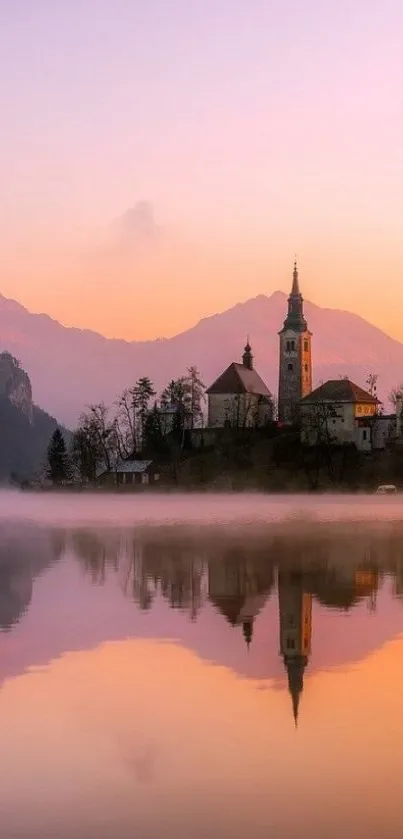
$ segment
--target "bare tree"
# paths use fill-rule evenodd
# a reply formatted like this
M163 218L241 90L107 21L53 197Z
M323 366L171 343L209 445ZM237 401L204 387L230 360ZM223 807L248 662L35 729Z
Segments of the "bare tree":
M379 377L379 375L375 373L371 372L370 372L367 377L366 382L370 395L374 397L375 399L377 396L377 385Z
M370 440L371 452L374 447L375 433L379 415L383 411L378 409L378 403L377 403L374 414L370 418L369 426L370 432ZM378 374L371 372L367 376L366 382L370 395L377 399L377 386L379 378Z
M403 398L403 383L399 386L395 386L397 387L392 388L389 394L389 399L392 404L396 409L396 404L398 400Z
M331 427L338 416L337 405L319 400L313 404L305 406L301 415L303 439L313 451L313 462L309 461L308 477L313 488L317 487L321 466L325 465L330 481L333 482L335 477L334 456L334 445L337 441L337 436Z
M149 410L149 404L151 399L155 394L154 386L148 377L140 377L134 386L125 389L117 401L117 412L115 425L119 452L122 457L128 457L143 447L145 426Z
M134 453L137 446L137 417L136 408L135 387L124 389L117 402L117 411L115 421L115 425L118 447L120 456L124 458Z
M259 424L260 414L260 408L264 397L257 396L254 394L240 394L229 397L226 401L225 406L225 411L228 423L233 428L243 429L248 428L257 428Z
M73 434L71 448L71 459L74 471L76 475L82 484L88 482L95 483L98 469L102 460L102 449L100 445L98 430L91 416L84 413L80 418L79 424Z
M191 422L192 428L199 423L203 415L202 404L205 400L205 385L200 378L200 374L196 366L193 365L188 368L186 379L189 387L189 408L191 415Z

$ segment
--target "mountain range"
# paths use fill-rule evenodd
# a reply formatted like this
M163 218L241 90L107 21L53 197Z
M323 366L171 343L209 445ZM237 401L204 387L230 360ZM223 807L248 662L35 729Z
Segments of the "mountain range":
M45 314L34 314L15 301L0 296L0 350L7 350L19 359L33 383L36 402L59 421L72 428L87 404L102 402L112 404L122 390L141 376L149 376L159 392L171 379L183 374L188 366L196 364L207 387L231 361L240 361L247 335L251 342L256 369L276 396L278 377L278 337L287 309L287 295L278 291L269 296L260 295L223 312L201 320L193 327L171 338L129 342L118 339L108 339L94 332L64 326ZM403 345L357 315L345 311L323 308L306 301L304 307L309 327L313 334L313 386L323 380L346 375L363 387L369 373L379 373L378 396L387 404L390 389L403 381Z

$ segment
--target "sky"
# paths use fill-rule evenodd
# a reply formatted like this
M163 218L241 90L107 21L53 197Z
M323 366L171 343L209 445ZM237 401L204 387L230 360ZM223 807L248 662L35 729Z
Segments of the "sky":
M12 0L0 0L0 96L2 112L0 230L0 292L23 303L32 311L46 312L65 324L95 329L110 337L141 339L177 334L202 318L262 293L290 289L293 258L298 257L303 295L317 304L355 311L402 341L403 269L403 76L401 72L402 0L282 0L194 0Z

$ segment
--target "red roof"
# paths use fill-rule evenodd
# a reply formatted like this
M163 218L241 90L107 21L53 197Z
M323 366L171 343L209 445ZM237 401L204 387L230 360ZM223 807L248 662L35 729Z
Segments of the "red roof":
M304 404L315 403L320 401L327 402L363 403L368 404L379 404L379 400L368 392L348 379L338 379L336 380L330 380L324 383L310 393L300 401Z
M257 372L253 369L246 368L243 364L233 362L228 367L214 382L207 390L207 394L242 394L240 393L254 394L271 398L271 393Z

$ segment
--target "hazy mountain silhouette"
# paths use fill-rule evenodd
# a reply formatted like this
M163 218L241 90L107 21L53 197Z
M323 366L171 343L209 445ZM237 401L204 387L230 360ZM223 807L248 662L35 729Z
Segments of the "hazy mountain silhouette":
M35 393L35 401L60 421L72 426L86 404L103 400L110 405L124 387L133 383L140 376L148 374L159 390L172 378L182 374L188 365L197 364L206 386L233 360L240 360L247 334L249 334L257 369L275 395L277 390L278 350L278 333L286 314L287 296L281 292L276 292L269 297L262 295L239 304L224 312L203 319L192 328L172 338L137 342L109 339L91 331L65 327L45 314L33 314L16 302L0 296L0 349L7 349L19 359L31 378ZM313 333L314 385L324 379L347 375L364 387L368 372L379 373L379 396L386 400L390 389L403 380L403 344L393 339L358 316L348 312L322 308L306 301L305 310L309 327Z

